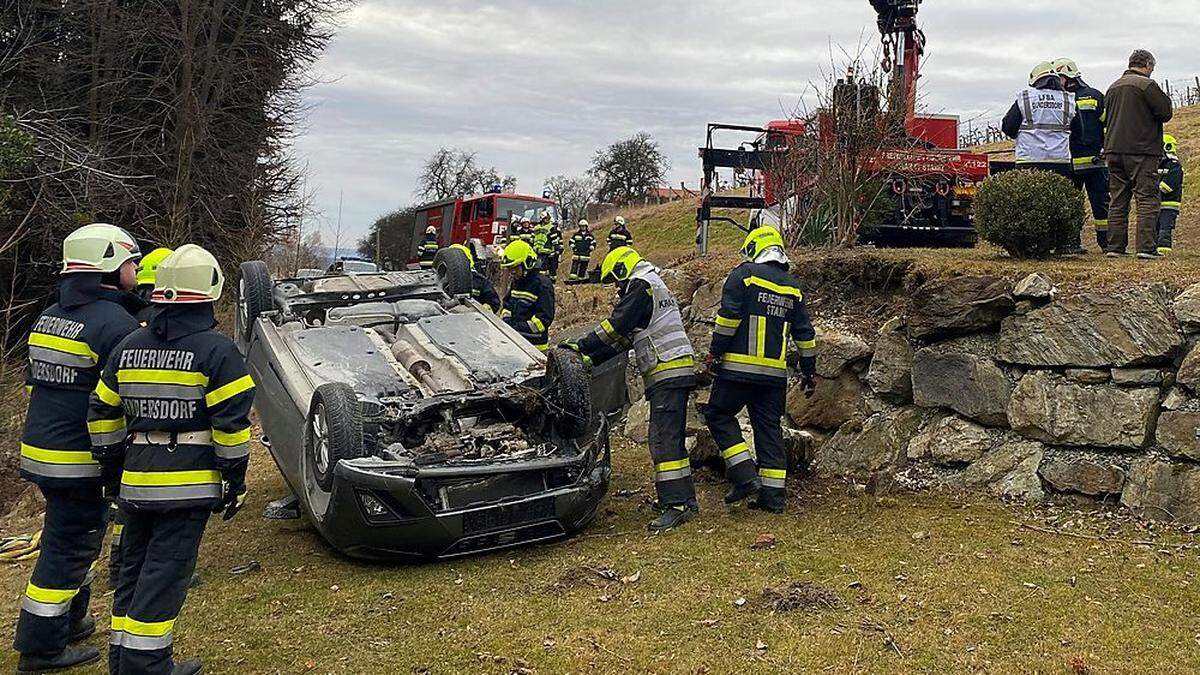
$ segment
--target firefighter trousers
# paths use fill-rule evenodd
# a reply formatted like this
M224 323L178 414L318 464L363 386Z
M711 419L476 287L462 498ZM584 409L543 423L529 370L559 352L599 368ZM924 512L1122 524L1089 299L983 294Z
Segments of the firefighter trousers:
M1173 244L1173 234L1179 213L1179 210L1164 208L1160 210L1157 222L1156 235L1157 246L1161 252L1167 252L1160 249L1171 249Z
M110 636L109 670L111 674L168 675L173 667L172 652L174 624L183 605L196 563L199 546L210 512L206 509L186 508L163 511L149 511L123 508L125 526L122 533L120 577L115 589Z
M112 523L109 560L109 588L114 590L119 579L121 554L120 555L122 534L124 529L125 517L114 501L110 505L109 513Z
M588 269L589 259L573 259L572 262L570 271L569 280L575 280L586 279L588 276Z
M1106 247L1108 238L1109 178L1107 168L1099 165L1080 170L1076 170L1072 177L1076 187L1084 190L1091 208L1097 244L1102 251Z
M761 482L759 501L768 505L782 505L784 501L787 464L787 457L781 422L786 402L786 387L733 381L718 377L714 383L708 404L704 407L704 416L708 427L722 454L729 480L738 485L751 484L757 477ZM743 410L747 409L753 433L758 463L751 457L736 416Z
M664 506L695 505L696 497L689 457L685 444L687 413L691 387L656 387L647 393L650 408L649 431L649 448L655 471L656 490L659 503Z
M13 646L21 654L53 655L66 648L72 629L87 617L94 565L100 553L106 527L108 503L102 496L100 487L83 486L69 489L42 489L46 507L40 545L41 549L23 598Z

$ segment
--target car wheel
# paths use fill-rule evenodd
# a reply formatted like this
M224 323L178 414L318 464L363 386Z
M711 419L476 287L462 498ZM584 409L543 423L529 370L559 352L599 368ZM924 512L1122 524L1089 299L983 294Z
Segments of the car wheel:
M343 383L327 383L319 386L314 393L308 419L305 437L306 457L312 469L311 474L320 488L327 492L333 489L335 465L341 460L363 457L363 437L361 413L356 395L351 387Z
M579 355L573 351L562 349L554 349L548 352L546 377L548 398L552 406L551 417L554 430L562 437L570 439L582 437L587 431L592 419L592 407L589 375Z
M243 340L249 341L253 331L254 324L260 314L272 308L272 283L269 271L265 263L257 260L242 263L240 267L241 276L239 282L237 304L237 323Z
M451 248L443 248L436 253L433 264L440 285L445 293L451 296L470 295L473 286L470 260L464 252L459 249Z

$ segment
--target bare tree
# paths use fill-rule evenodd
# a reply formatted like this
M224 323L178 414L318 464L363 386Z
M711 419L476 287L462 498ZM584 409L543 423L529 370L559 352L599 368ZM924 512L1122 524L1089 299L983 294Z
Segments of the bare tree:
M553 176L544 180L545 188L559 205L566 208L571 218L576 220L582 217L589 205L596 202L600 186L599 180L593 175L589 173L576 177L570 177L563 175Z
M390 261L396 266L408 261L413 251L413 240L416 223L416 210L412 206L401 208L379 217L370 225L368 232L358 243L357 249L360 255L374 259L378 257L379 262Z
M426 161L418 178L415 193L419 198L430 200L438 200L457 197L474 193L490 191L497 184L507 193L516 189L516 177L509 175L502 175L495 167L481 168L477 162L477 154L473 151L448 148L443 147L434 152Z
M647 197L652 190L665 184L670 162L649 133L640 132L631 138L614 143L606 148L596 151L589 172L599 183L597 198L601 201L626 204Z

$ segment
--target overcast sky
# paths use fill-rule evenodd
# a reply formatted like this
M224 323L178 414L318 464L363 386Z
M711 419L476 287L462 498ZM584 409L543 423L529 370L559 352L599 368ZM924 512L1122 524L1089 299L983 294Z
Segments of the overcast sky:
M508 0L500 3L465 0L359 0L317 67L323 83L307 93L312 109L297 145L298 156L308 164L326 245L333 245L339 193L344 194L342 245L359 237L378 214L415 202L414 181L424 159L441 145L474 150L482 163L518 177L518 192L540 194L546 176L584 172L595 149L640 131L651 132L671 158L670 182L696 185L700 172L696 155L708 121L761 124L794 109L809 85L846 60L840 52L879 43L869 0ZM1154 77L1180 84L1200 74L1197 0L1004 0L928 0L918 16L928 42L920 92L925 110L986 122L1001 117L1034 63L1064 55L1076 58L1089 83L1103 90L1123 69L1126 57L1135 46L1152 49L1160 65Z

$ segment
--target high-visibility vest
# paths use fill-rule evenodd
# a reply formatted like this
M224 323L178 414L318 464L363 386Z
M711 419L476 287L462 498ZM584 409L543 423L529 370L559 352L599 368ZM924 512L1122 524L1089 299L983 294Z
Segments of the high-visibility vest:
M1017 94L1017 105L1023 115L1016 142L1016 163L1071 163L1070 140L1071 123L1076 111L1074 93L1057 90L1043 90L1029 87Z
M630 278L642 280L649 284L654 302L653 313L647 327L633 334L632 341L637 367L643 375L647 388L673 377L694 377L694 358L692 346L685 330L677 302L653 266L643 261L634 268Z

